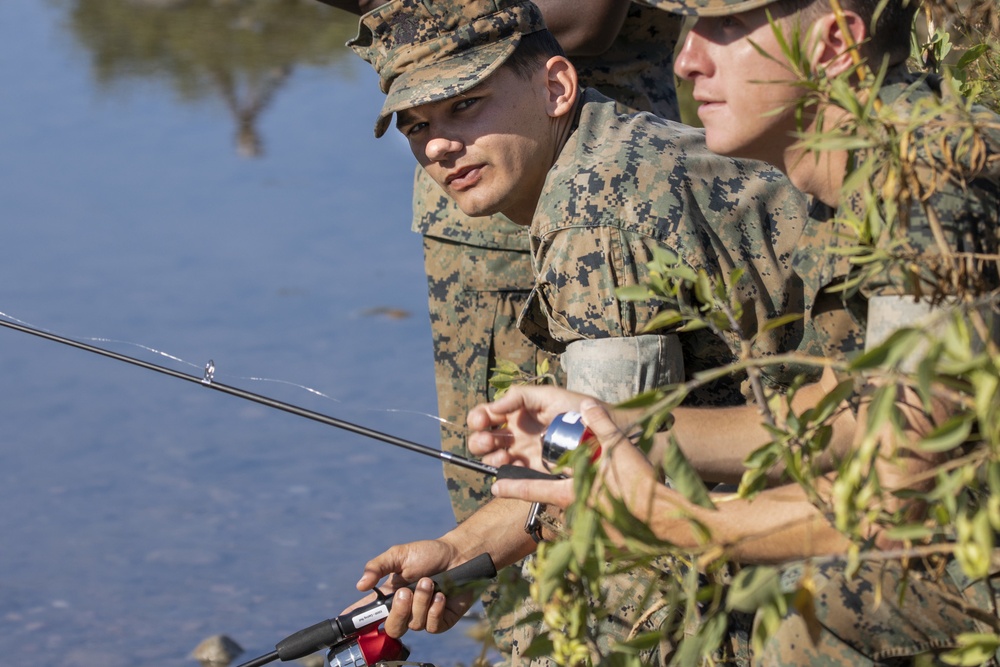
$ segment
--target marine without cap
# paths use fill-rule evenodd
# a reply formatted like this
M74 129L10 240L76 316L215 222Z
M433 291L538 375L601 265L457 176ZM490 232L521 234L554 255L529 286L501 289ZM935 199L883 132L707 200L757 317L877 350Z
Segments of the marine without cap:
M521 36L546 29L541 13L532 2L525 0L394 0L362 16L358 35L347 44L374 67L380 78L380 87L387 97L375 125L375 136L382 137L393 113L423 104L456 96L474 87L504 63L520 42Z
M766 6L778 0L644 0L646 4L677 14L704 16L702 17L724 16L739 13Z

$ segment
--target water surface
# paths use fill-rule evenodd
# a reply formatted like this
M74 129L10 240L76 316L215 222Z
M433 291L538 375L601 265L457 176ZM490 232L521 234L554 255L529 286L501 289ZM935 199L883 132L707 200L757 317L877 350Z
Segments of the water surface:
M346 14L305 1L243 0L237 3L106 0L6 0L0 4L0 312L35 326L195 375L212 359L217 380L437 447L432 365L419 237L409 232L412 159L399 136L374 140L371 127L381 100L372 70L342 46L357 24ZM366 560L392 543L439 535L453 524L439 462L129 365L0 328L0 653L3 664L84 666L195 665L187 654L206 635L225 632L246 647L246 660L298 629L336 614L356 597L353 586ZM471 661L478 649L458 630L442 636L408 635L413 658L445 665Z

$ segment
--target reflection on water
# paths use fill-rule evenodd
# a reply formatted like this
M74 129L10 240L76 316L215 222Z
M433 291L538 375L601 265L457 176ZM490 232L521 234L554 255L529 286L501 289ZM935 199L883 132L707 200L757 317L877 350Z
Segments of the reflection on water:
M170 86L184 102L195 102L208 98L221 98L236 124L236 144L241 155L254 158L262 153L262 142L257 129L257 120L298 65L325 66L349 54L343 44L356 33L357 21L348 14L310 0L65 0L70 29L91 54L92 71L99 86L111 86L137 79L160 82Z
M216 380L429 445L437 445L438 424L421 414L436 412L420 238L409 232L412 157L398 135L375 141L371 127L382 100L372 70L342 46L355 30L357 19L308 0L157 1L95 0L2 0L0 12L0 312L70 337L134 342L184 360L177 363L135 346L106 341L103 346L196 375L213 359ZM207 635L226 633L247 649L246 659L265 652L287 634L338 613L352 600L365 561L392 543L439 535L453 523L438 461L107 359L3 329L0 340L0 664L78 667L195 666L188 653ZM470 662L478 648L458 630L438 637L415 633L407 639L415 659L445 665Z

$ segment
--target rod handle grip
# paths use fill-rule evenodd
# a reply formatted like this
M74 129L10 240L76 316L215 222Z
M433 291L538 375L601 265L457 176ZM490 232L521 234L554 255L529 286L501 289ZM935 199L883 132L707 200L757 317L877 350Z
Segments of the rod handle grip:
M519 479L542 480L554 480L561 479L562 477L523 466L508 465L504 465L497 469L496 479Z

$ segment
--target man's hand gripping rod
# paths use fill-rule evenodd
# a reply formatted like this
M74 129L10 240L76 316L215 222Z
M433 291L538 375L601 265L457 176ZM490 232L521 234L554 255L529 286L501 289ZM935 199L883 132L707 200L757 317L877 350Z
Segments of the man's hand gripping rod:
M392 596L385 596L376 589L377 600L334 618L326 620L292 634L276 644L276 650L244 663L238 667L259 667L275 660L286 661L295 660L329 647L331 664L362 664L373 665L380 660L405 658L405 647L388 637L377 627L389 614L393 600ZM489 554L484 553L461 565L432 577L436 587L449 594L459 587L476 581L490 579L496 576L495 566ZM371 633L379 633L380 637L364 641ZM338 656L348 656L349 662L338 660ZM394 653L391 655L380 654L386 651ZM415 589L416 582L408 587Z

